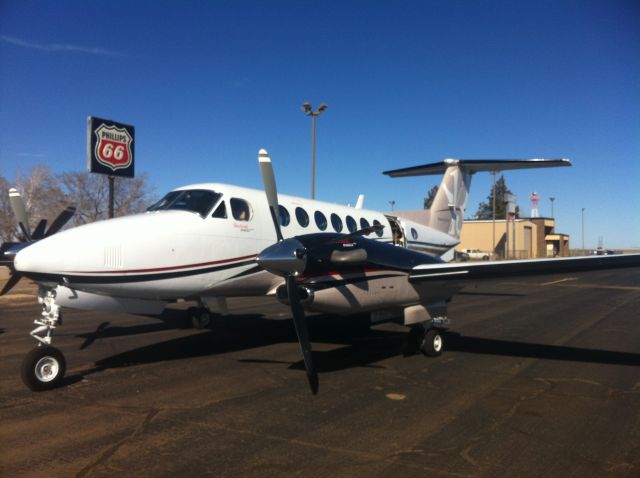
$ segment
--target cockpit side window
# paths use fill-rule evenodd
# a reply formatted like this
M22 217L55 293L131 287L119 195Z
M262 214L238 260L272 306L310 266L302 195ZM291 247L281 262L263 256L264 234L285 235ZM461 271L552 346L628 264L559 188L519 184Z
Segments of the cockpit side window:
M226 206L224 201L221 201L217 208L214 211L212 215L213 218L227 218L227 213Z
M231 198L230 202L233 218L240 221L249 221L252 216L252 212L251 207L248 202L243 199L235 198Z
M183 190L170 192L159 201L147 209L147 211L176 210L184 210L197 213L202 217L206 217L209 212L220 197L220 194L210 190L192 189L194 190Z

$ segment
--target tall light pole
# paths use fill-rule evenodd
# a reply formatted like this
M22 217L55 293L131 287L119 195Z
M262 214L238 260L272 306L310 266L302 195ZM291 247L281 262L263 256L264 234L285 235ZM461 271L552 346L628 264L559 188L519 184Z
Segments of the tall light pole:
M585 250L584 233L584 213L585 209L583 206L582 211L582 246L583 254Z
M311 191L311 198L315 200L315 154L316 132L316 119L327 107L325 103L320 104L317 110L313 111L311 104L308 102L304 102L301 109L307 116L311 116L312 120L312 168Z
M496 177L497 171L495 170L491 172L493 177L492 196L493 196L492 205L492 252L495 253L496 251L496 236L495 232L496 224Z
M554 219L554 202L556 198L554 197L550 197L549 199L551 203L551 218Z
M395 201L396 200L391 200L389 201L388 201L391 207L391 211L394 211Z

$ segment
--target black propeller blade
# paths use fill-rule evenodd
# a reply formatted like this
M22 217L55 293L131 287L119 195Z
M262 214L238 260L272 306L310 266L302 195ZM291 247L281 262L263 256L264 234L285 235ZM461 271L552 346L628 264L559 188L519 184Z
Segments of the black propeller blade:
M38 224L35 229L33 233L32 238L34 240L38 240L44 237L45 237L45 231L47 223L47 219L42 219Z
M312 359L312 353L307 324L303 308L298 293L298 289L294 275L288 275L286 279L287 292L291 307L296 332L303 356L307 376L312 393L317 394L319 386L319 380Z
M19 282L22 277L22 275L17 273L13 273L0 292L0 296L4 295L5 294L10 290Z
M259 161L264 187L278 242L263 251L256 260L263 266L267 264L272 267L266 269L285 278L287 291L296 332L301 349L308 379L312 393L317 394L319 384L318 377L312 359L312 351L304 309L300 301L295 275L303 271L306 265L304 246L294 239L284 239L280 228L279 217L279 208L276 184L271 161L266 150L262 149L259 152Z
M48 237L54 234L60 230L72 217L76 211L75 207L70 206L61 212L51 225L47 231L44 237Z

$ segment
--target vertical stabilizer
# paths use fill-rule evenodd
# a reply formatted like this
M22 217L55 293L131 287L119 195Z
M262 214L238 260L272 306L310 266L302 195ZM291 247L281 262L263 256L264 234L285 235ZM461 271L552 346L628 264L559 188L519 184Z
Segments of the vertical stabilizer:
M395 170L387 171L383 173L391 177L404 177L440 174L444 175L429 212L426 216L428 226L455 238L459 239L468 200L472 175L479 171L496 172L505 170L571 166L571 162L567 159L510 159L506 160L474 159L469 160L457 159L446 159L442 162Z

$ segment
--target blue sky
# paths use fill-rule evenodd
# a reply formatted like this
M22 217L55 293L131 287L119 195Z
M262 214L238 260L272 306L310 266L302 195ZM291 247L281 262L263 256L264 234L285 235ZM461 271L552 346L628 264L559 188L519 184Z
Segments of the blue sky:
M86 119L90 114L136 125L136 172L147 172L158 194L187 183L213 181L261 188L256 152L263 147L271 153L281 193L310 195L310 120L299 110L303 101L330 105L318 121L316 189L318 199L353 204L360 192L366 195L366 207L387 210L392 199L398 209L420 208L427 191L439 178L388 179L381 171L439 161L447 157L471 158L568 157L574 168L505 173L507 183L526 212L531 191L541 194L540 213L550 215L549 196L554 196L558 230L572 235L572 246L581 246L581 208L585 208L585 246L594 248L602 235L606 248L640 247L640 1L307 1L46 1L4 0L0 2L0 174L9 179L37 164L48 164L56 173L86 168ZM467 213L471 216L490 190L490 175L475 176Z

